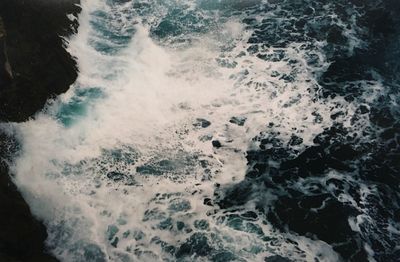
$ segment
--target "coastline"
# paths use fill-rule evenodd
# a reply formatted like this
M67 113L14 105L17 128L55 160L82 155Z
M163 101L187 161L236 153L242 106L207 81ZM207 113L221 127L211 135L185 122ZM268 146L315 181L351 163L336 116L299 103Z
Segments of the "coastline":
M77 74L76 62L64 48L62 37L66 37L76 31L78 24L68 18L67 14L77 15L80 11L79 0L29 0L2 0L0 4L0 16L5 25L0 24L0 53L1 72L0 79L0 122L23 122L32 117L43 108L47 100L68 90L70 85L76 80ZM7 163L11 154L15 152L18 146L13 139L5 134L0 133L0 208L1 212L0 217L0 261L58 261L47 253L44 245L47 235L45 226L32 215L28 206L10 178Z
M210 260L226 258L228 260L240 255L241 249L247 248L240 243L232 250L223 248L219 239L217 245L213 245L213 240L209 241L208 235L218 235L220 231L212 231L208 230L219 226L218 222L214 227L213 220L209 223L203 214L212 214L203 212L186 224L186 218L176 217L172 213L180 210L175 208L176 203L188 206L183 212L187 211L193 206L211 205L216 214L215 219L222 219L228 223L239 221L231 227L237 232L242 229L246 233L254 233L254 238L250 239L250 244L260 242L260 251L265 247L269 249L267 241L272 243L270 250L279 245L283 246L293 244L293 248L279 250L278 256L258 258L258 260L272 261L274 260L291 261L285 257L295 258L290 251L299 250L298 256L305 259L302 254L311 254L315 260L324 260L325 252L330 261L341 260L365 261L369 259L390 260L400 256L396 250L397 236L392 235L391 228L396 228L395 222L400 222L399 208L397 204L400 196L397 192L399 163L399 153L400 138L398 134L400 129L399 112L392 104L392 97L398 94L396 89L399 78L397 72L400 68L397 58L399 53L396 48L400 40L396 25L400 20L394 16L395 11L388 8L378 8L374 7L357 22L365 26L364 34L361 39L365 41L367 47L353 49L349 52L343 52L342 46L344 41L342 29L328 30L322 30L322 37L329 38L329 60L331 64L316 81L321 89L321 94L317 96L313 94L305 105L288 112L288 116L295 111L300 112L304 109L305 114L313 121L303 122L312 125L322 120L321 111L324 118L328 119L318 132L311 130L312 142L306 142L308 138L296 132L304 127L296 127L295 123L302 123L301 116L293 118L290 124L281 129L272 127L284 122L281 118L270 117L271 123L264 122L267 131L263 132L256 136L248 138L257 142L254 146L247 148L239 146L235 153L243 154L243 164L238 168L244 168L247 159L247 167L244 179L235 180L231 183L213 183L212 177L205 176L199 184L206 180L210 181L210 187L205 190L210 198L201 199L207 195L191 198L190 193L194 195L203 190L202 188L193 192L188 192L185 188L191 188L192 184L177 189L183 192L183 197L178 193L179 198L164 201L163 195L157 194L154 199L151 194L164 191L165 186L157 188L155 183L142 184L148 188L155 187L141 199L143 194L130 194L128 199L124 198L129 194L121 190L114 197L113 190L117 191L123 185L128 187L132 186L130 182L125 183L131 176L131 171L140 174L142 169L151 169L149 174L157 175L165 169L165 164L179 168L183 165L192 168L191 152L180 157L182 151L169 151L174 142L180 143L181 135L166 146L166 150L159 150L161 139L169 139L173 136L163 136L152 144L144 139L145 143L157 149L162 155L154 154L149 154L144 162L137 161L131 164L136 152L130 148L131 141L126 139L128 150L124 150L125 144L113 143L110 150L100 157L96 158L88 164L84 163L79 165L75 174L86 173L86 167L98 166L98 159L107 163L101 173L104 182L104 187L109 187L111 191L98 189L91 179L87 182L61 180L62 185L69 185L69 181L78 185L88 185L93 186L93 191L85 190L90 193L89 197L84 199L79 198L76 206L85 208L86 203L92 203L98 200L102 209L106 206L105 211L96 209L86 212L78 213L79 218L93 218L87 224L85 219L80 226L76 227L74 212L64 212L68 215L62 218L44 216L51 237L47 241L46 227L32 215L24 199L34 207L38 206L32 200L41 199L40 194L47 191L62 192L71 199L75 198L75 194L70 195L63 190L54 190L55 184L45 184L42 179L37 179L35 184L33 177L39 177L43 174L51 174L52 170L46 168L35 170L42 159L46 161L53 160L54 155L63 154L65 148L70 148L68 141L75 141L69 136L58 129L51 132L48 124L40 125L39 129L31 128L30 124L35 124L40 121L29 122L26 131L42 136L25 136L18 141L25 145L24 155L28 158L19 159L20 167L17 178L24 177L24 182L17 187L24 193L23 187L36 189L34 185L39 184L38 190L32 190L30 194L26 194L22 197L17 188L12 184L7 167L7 162L13 160L13 155L21 151L19 145L11 135L0 133L0 207L3 212L0 216L0 224L2 228L0 235L0 261L57 261L57 259L47 253L45 242L50 250L54 250L54 254L64 260L73 261L84 254L86 259L90 260L98 255L99 259L106 258L118 260L120 256L114 248L122 249L137 240L135 236L147 234L149 241L157 249L151 249L147 246L143 251L129 248L132 256L138 256L139 261L142 254L153 254L157 255L160 247L170 255L178 259L203 257ZM70 11L67 0L4 0L6 3L0 3L0 15L5 17L5 26L0 28L0 122L18 122L27 120L42 108L48 98L66 91L76 78L77 70L75 60L62 48L63 42L61 37L73 33L78 23L69 20L64 16ZM105 141L115 128L128 122L126 116L114 121L115 112L119 112L122 117L124 112L129 111L144 115L147 111L133 110L129 103L138 97L134 91L122 104L120 99L113 99L113 103L100 113L111 112L100 125L87 125L85 130L89 130L87 137L98 135L90 131L100 128L103 132L100 137ZM207 127L213 124L207 131L211 129L216 133L223 128L214 128L214 123L225 122L227 126L229 117L234 116L230 120L242 115L243 111L225 111L231 115L220 117L212 117L213 111L209 114L211 119L205 119L196 118L208 122ZM138 206L133 200L139 198L144 204L148 195L147 203L153 203L161 199L160 203L155 203L161 206L160 210L170 210L172 215L165 216L163 214L151 221L152 217L146 215L152 213L153 209L148 209L148 205ZM152 238L160 232L143 232L135 229L153 229L153 224L155 230L169 230L173 233L182 232L177 243L163 242L169 238L162 235L164 239ZM84 238L89 235L85 229L89 225L96 224L90 232L103 233L103 238L98 239L96 235L89 237L88 243L77 238L62 237L69 234L68 228L73 228L72 233L76 232ZM223 154L225 149L231 150L229 143L233 141L220 137L222 139L205 142L212 146L217 158L218 149ZM213 163L193 155L193 163L200 159L199 171L208 175L213 173ZM52 208L63 207L68 205L63 197L57 198L58 194L49 194L48 199L58 199L55 203L40 202L39 207L51 206ZM151 85L141 79L139 74L132 73L129 80L144 82L143 87L155 86L159 83L150 81ZM143 79L157 78L160 74L153 74L154 68L159 69L154 62L155 66L143 67L151 74ZM97 75L103 76L104 69L112 68L109 64L105 63L96 71ZM42 157L35 157L42 145L46 145L46 155ZM225 172L230 180L231 171L238 166L231 165L220 172ZM329 105L334 97L339 96L344 98L333 107ZM251 41L263 43L265 34L261 33ZM304 92L300 93L299 99L305 97L300 95L310 93L308 84L303 84ZM275 232L281 237L291 236L281 242L275 242ZM261 58L271 62L273 58L258 56L258 51L252 56L256 59ZM107 213L109 218L102 219L90 215ZM270 224L274 232L269 231L257 226ZM78 155L84 150L78 147L75 151L70 151L70 155ZM68 163L68 152L65 157L60 157L59 163ZM368 92L371 86L380 93L375 96ZM287 105L282 105L273 113L277 116ZM287 132L293 132L285 138L279 137L279 132ZM240 235L228 233L227 241L232 243L230 235L239 239ZM116 89L116 95L126 97L130 92L123 93ZM152 104L148 98L135 104ZM295 78L288 78L284 80L298 85ZM83 66L80 77L85 78L86 67ZM65 227L58 228L65 221L73 222ZM137 214L144 213L143 225ZM226 163L231 159L229 154L226 162L218 159L219 164ZM232 124L243 126L239 121L228 122ZM350 127L344 126L345 120L351 122ZM357 220L358 217L367 218L362 223ZM81 122L91 124L89 117ZM342 201L344 196L355 201ZM290 96L296 97L297 92L289 92ZM132 168L125 173L125 168L129 164ZM133 210L124 213L119 210L128 210L131 206ZM206 116L207 111L195 110ZM321 103L313 104L312 100L321 100ZM111 24L107 18L102 25ZM260 75L264 72L256 70L255 75ZM370 96L371 100L363 98L364 94ZM254 124L250 117L246 124ZM148 97L153 99L158 102L156 95ZM104 89L115 85L107 83ZM127 235L133 236L130 240L125 240ZM72 253L69 259L63 254ZM365 119L365 123L358 122L360 118ZM67 165L62 165L59 170L64 170ZM138 126L147 132L146 126ZM292 56L286 56L290 63ZM115 14L115 10L111 9L110 14ZM293 72L291 67L285 72ZM164 158L164 152L168 152L168 156ZM91 43L86 41L77 41L81 43ZM166 22L174 19L167 17ZM192 122L187 122L187 126L191 126ZM236 227L240 223L245 227ZM87 38L78 36L79 40ZM85 160L87 155L79 158ZM92 151L87 150L89 157ZM120 111L112 111L115 107ZM96 241L104 241L98 245ZM45 5L43 1L51 2ZM83 26L87 21L81 21ZM146 46L144 40L141 46ZM115 32L110 29L107 33ZM122 138L128 137L123 133ZM82 29L80 33L88 31ZM58 144L57 139L63 141ZM175 191L174 184L171 191ZM307 111L306 106L312 109ZM138 122L133 120L132 125ZM278 43L282 44L280 37ZM263 26L268 26L266 21ZM30 163L26 168L25 163ZM221 217L217 214L220 210ZM20 13L20 17L14 17ZM279 87L281 83L274 85ZM171 118L170 122L177 118ZM322 247L321 242L326 243ZM153 54L158 52L148 52Z

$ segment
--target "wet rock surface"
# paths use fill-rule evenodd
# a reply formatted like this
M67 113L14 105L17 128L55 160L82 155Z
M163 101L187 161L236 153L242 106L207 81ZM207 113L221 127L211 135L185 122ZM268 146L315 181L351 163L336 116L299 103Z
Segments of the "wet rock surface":
M6 37L7 33L4 24L4 23L0 16L0 86L5 86L9 84L13 77L11 67L8 60L7 50L6 41Z
M0 261L58 261L51 256L47 254L44 243L47 237L46 229L44 225L33 217L27 204L13 183L8 173L8 164L11 160L11 156L16 153L19 149L18 143L11 137L2 133L0 135L0 150L1 154L0 163L0 208L2 211L0 214Z
M76 0L66 1L39 1L5 0L0 2L0 16L3 20L7 34L7 53L14 77L12 81L0 88L0 120L5 121L24 121L42 108L49 97L65 92L77 77L76 63L63 47L63 39L59 36L65 36L73 32L76 24L67 18L67 14L75 14L80 10L74 4Z
M72 57L65 51L61 37L72 33L77 24L67 18L67 14L77 14L79 9L75 4L77 0L45 1L35 0L31 1L15 0L2 0L0 6L0 121L4 122L11 121L24 121L31 117L42 108L48 98L66 91L75 80L77 75L76 65ZM1 133L0 138L0 207L1 211L0 218L0 261L57 261L52 256L46 253L44 242L47 238L46 227L33 217L28 206L9 177L8 164L11 155L17 151L17 145L13 138Z

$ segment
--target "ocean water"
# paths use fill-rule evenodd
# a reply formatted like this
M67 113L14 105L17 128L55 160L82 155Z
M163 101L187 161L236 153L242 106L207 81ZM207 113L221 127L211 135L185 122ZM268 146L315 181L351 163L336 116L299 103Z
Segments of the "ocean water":
M395 27L389 27L394 10L379 2L304 0L293 1L259 0L82 0L82 13L76 18L80 23L77 34L67 39L67 50L77 59L80 76L68 92L48 102L46 108L29 121L4 127L17 138L19 149L10 165L15 182L36 216L44 222L48 230L47 248L61 261L396 261L400 258L399 119L397 72L396 44L400 43Z

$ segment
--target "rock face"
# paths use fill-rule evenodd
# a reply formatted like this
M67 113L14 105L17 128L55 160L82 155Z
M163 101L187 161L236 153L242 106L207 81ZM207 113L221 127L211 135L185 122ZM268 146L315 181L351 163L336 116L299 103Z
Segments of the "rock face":
M24 121L42 108L49 97L65 92L77 77L76 63L63 47L63 39L59 36L65 36L73 32L76 27L76 23L69 20L66 15L79 12L79 8L73 4L78 0L46 0L1 0L0 5L0 16L3 20L7 34L7 47L8 59L12 68L14 77L13 81L0 88L0 121Z
M44 262L57 260L45 252L44 242L47 237L46 228L31 215L29 207L20 194L15 186L10 180L5 162L1 161L0 164L0 225L0 261L14 262L15 261L39 261ZM7 146L4 142L7 138L0 134L0 149L3 155Z
M6 32L3 21L0 16L0 87L5 86L9 84L13 77L11 67L9 63L7 55L6 42Z
M43 107L48 98L66 91L75 80L77 76L77 70L75 60L64 50L62 37L72 33L77 27L77 23L67 18L67 14L76 14L81 10L75 4L80 0L0 0L0 68L0 122L12 121L17 122L27 120ZM31 215L29 207L11 181L6 162L9 158L11 153L16 150L18 146L12 138L0 132L0 261L56 261L56 259L46 253L44 242L47 237L46 227Z

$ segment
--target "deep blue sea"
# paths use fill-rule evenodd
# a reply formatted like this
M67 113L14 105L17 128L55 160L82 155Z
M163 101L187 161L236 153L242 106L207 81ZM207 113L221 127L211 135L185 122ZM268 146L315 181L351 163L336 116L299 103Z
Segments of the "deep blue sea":
M46 108L29 121L7 127L17 138L21 148L10 165L16 183L35 215L45 223L49 234L46 245L60 261L94 262L111 261L258 261L277 262L300 261L400 261L400 28L399 1L300 0L82 0L82 11L79 17L69 16L80 23L77 33L65 40L67 49L77 60L80 75L68 92L48 101Z

